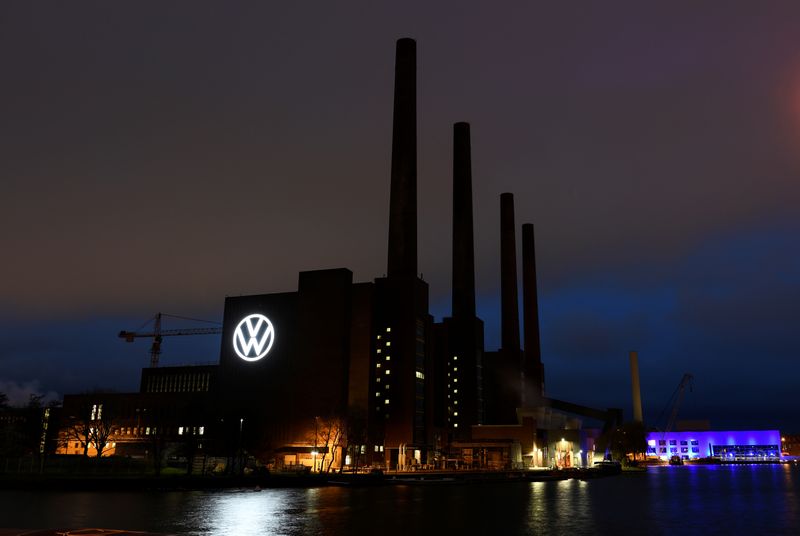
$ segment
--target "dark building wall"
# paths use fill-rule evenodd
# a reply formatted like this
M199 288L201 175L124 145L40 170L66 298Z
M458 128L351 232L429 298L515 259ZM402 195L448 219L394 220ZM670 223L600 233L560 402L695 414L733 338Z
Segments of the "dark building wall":
M474 316L465 318L444 318L441 329L443 341L437 344L438 355L436 359L438 373L435 380L441 385L437 391L440 397L438 405L443 418L443 424L450 439L469 439L471 426L484 423L484 412L483 369L484 351L483 322Z
M299 354L298 293L282 293L278 294L232 297L226 298L224 315L219 376L214 395L220 403L221 420L225 422L227 436L237 437L245 432L252 441L263 443L266 450L290 441L295 433L290 424L296 422L294 406L285 402L306 396L312 390L300 387L302 370L297 365L297 354ZM251 314L262 314L271 320L275 333L272 348L264 358L254 362L243 361L234 351L233 344L235 329L241 320Z
M426 405L426 380L416 373L425 375L429 368L429 361L432 351L431 345L432 319L428 313L428 284L417 278L382 278L375 281L376 294L375 333L376 350L373 356L371 397L375 402L371 407L375 433L390 449L402 444L421 446L428 445Z
M363 359L364 348L369 345L368 323L370 300L358 295L359 312L353 312L354 297L351 271L344 269L301 272L298 292L254 296L232 297L226 300L219 378L219 393L230 434L238 434L237 426L243 426L242 434L249 444L268 451L287 444L312 441L317 419L345 419L350 398L351 348ZM269 353L258 361L247 362L236 355L233 346L234 331L241 319L255 313L267 316L274 326L274 343ZM361 338L357 342L350 342L354 332ZM361 326L354 328L353 318L360 319Z
M298 387L305 385L308 396L297 398L294 403L299 415L308 419L317 416L347 416L348 384L350 361L350 334L352 318L352 272L346 269L305 272L300 273L299 291L298 326L300 331L298 341L300 350L293 360L300 381Z
M484 384L484 394L486 413L485 423L490 424L512 424L517 423L516 408L520 407L520 386L519 363L521 355L521 351L506 351L501 349L495 352L485 352L483 362Z
M374 285L370 283L361 283L352 285L352 320L350 326L350 361L348 387L348 415L354 419L363 420L366 427L371 399L369 398L371 377L370 373L371 357L375 348L373 335Z

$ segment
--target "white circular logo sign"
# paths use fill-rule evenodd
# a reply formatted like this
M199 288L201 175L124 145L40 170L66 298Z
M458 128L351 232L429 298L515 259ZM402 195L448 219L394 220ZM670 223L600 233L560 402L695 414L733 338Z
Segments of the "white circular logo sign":
M237 355L242 359L248 361L257 361L267 355L273 345L275 337L274 329L272 323L266 316L259 314L253 314L246 317L240 321L235 330L233 338L233 347Z

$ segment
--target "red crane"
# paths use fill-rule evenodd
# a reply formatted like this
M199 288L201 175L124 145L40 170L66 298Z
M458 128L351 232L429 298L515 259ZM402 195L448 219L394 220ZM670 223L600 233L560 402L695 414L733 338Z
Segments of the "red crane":
M206 335L221 334L222 330L221 323L161 313L159 312L151 319L146 322L137 331L120 331L118 336L128 342L134 342L134 338L153 338L153 342L151 348L151 360L150 364L151 368L157 368L161 349L162 336L171 336ZM162 317L167 317L204 323L215 324L215 327L199 328L190 328L161 330L161 321ZM145 329L152 322L154 326L150 329Z

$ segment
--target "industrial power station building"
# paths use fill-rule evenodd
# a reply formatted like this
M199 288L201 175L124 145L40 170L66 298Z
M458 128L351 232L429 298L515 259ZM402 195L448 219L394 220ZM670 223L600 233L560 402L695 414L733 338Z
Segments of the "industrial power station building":
M502 348L485 352L483 322L476 316L470 132L468 123L454 124L452 314L437 324L429 313L428 284L419 277L417 264L416 45L410 38L397 41L395 76L387 275L368 282L354 282L352 272L345 268L300 272L297 291L226 298L218 366L149 368L143 371L140 393L68 395L64 402L64 453L81 453L98 445L87 436L87 420L98 426L106 418L110 430L104 452L135 456L154 455L167 444L180 444L185 455L228 458L244 453L277 466L306 465L315 467L354 465L405 469L417 466L441 467L449 462L478 467L591 463L592 435L581 431L581 418L591 418L609 426L621 421L620 410L596 410L544 397L544 371L540 355L533 225L522 225L524 350L520 342L514 209L512 194L501 195Z

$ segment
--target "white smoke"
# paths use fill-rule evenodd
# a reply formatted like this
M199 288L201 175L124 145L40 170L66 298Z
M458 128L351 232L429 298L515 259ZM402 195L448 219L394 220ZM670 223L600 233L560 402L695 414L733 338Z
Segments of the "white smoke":
M12 406L24 406L28 404L31 395L43 396L42 402L43 406L52 401L56 401L60 400L58 393L51 391L44 392L38 380L32 380L27 382L21 383L9 380L0 379L0 393L5 393L8 398L8 404Z

